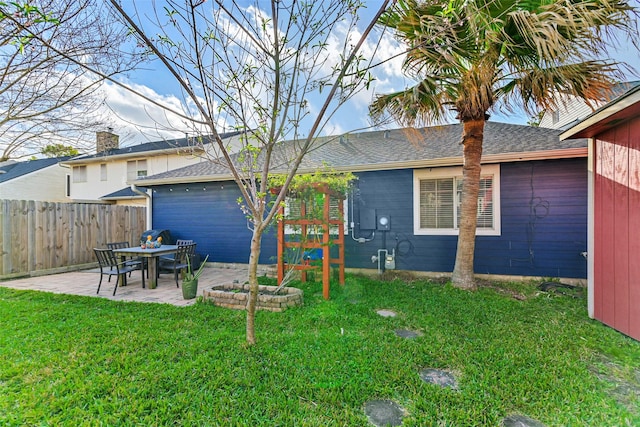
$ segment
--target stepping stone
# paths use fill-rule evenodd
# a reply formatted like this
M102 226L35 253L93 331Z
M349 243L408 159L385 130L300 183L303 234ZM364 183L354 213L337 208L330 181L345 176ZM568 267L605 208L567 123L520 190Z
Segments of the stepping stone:
M379 310L376 313L383 317L396 317L397 315L394 311L383 309Z
M395 334L399 337L410 339L418 337L423 335L421 332L417 331L398 329L399 330L395 330Z
M504 418L502 422L502 427L545 427L545 425L536 420L530 418L522 415L515 414Z
M378 427L387 426L400 426L405 413L404 409L395 402L390 400L374 400L366 403L365 406L364 411L370 423Z
M457 389L457 382L454 376L449 372L437 369L428 368L420 371L419 375L422 380L428 383L438 385L443 388L449 387L455 390Z

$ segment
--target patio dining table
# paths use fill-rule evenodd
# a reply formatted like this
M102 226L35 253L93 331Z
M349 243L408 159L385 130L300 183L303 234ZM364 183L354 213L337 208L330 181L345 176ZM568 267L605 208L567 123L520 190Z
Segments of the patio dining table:
M163 245L157 248L142 248L141 246L117 249L113 249L113 253L124 257L128 256L148 258L149 279L148 286L149 288L154 289L157 287L158 257L165 255L177 253L178 245Z

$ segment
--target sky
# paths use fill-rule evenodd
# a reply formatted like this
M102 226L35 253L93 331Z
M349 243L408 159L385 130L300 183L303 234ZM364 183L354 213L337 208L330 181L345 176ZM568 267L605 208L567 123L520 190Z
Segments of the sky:
M102 87L106 98L105 107L110 118L109 126L120 136L120 145L125 146L154 141L165 138L180 138L194 131L184 126L181 120L142 100L126 90L111 83L107 83ZM359 93L339 110L322 133L336 135L352 131L371 127L368 115L368 106L376 93L386 93L412 86L413 82L403 76L401 69L403 48L390 35L383 38L375 54L374 62L396 57L373 69L374 81L370 88ZM182 101L179 88L175 80L159 62L146 64L143 68L120 78L120 80L148 97L177 109L181 109ZM621 40L616 51L604 53L619 61L626 62L640 71L640 53L625 40ZM494 110L490 120L508 123L526 124L529 118L522 112L504 113ZM364 28L377 8L379 2L367 2L368 6L362 17L360 28ZM153 13L152 2L148 0L135 2L141 13ZM362 51L365 56L373 57L375 39L370 39L365 44ZM628 80L639 80L639 76L628 73ZM632 0L634 6L640 6L640 0ZM392 124L387 127L399 127Z
M184 131L170 131L160 128L159 122L169 121L176 128L184 128L178 119L169 117L158 108L146 103L124 89L108 82L104 87L107 105L111 110L112 127L121 137L121 144L138 143L156 140L160 137L184 137ZM410 84L401 73L401 55L404 49L391 37L385 37L377 48L374 62L385 62L373 70L376 79L370 89L361 91L346 105L342 107L340 112L325 129L323 134L340 134L357 129L367 128L371 125L368 116L368 106L375 92L384 93L401 89ZM175 79L161 63L154 62L120 80L147 95L179 110L181 103L180 90ZM360 30L367 25L378 7L377 2L368 2L376 5L366 7L361 20ZM377 37L367 41L361 50L368 59L372 57ZM136 2L139 14L150 14L152 2ZM338 40L346 34L342 32L336 35ZM318 109L320 105L314 105L312 109ZM397 58L389 60L392 56Z

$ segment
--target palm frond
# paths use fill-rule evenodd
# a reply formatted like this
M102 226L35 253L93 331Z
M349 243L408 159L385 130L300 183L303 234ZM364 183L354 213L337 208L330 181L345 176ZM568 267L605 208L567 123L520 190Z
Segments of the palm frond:
M592 56L596 53L605 51L614 29L631 30L633 10L625 0L588 0L584 1L555 1L549 4L541 2L539 8L527 9L516 9L510 12L502 30L502 37L505 41L506 55L516 57L528 51L541 61L556 61L560 58L571 58L573 62Z
M405 90L383 95L378 95L369 108L371 115L376 122L380 122L386 113L388 113L405 126L414 126L418 124L429 123L436 123L446 118L447 114L447 105L450 104L450 94L445 91L439 90L435 87L434 82L427 79L425 79L414 86Z
M609 98L611 87L616 81L610 76L616 72L614 64L604 61L587 61L576 64L567 64L546 69L540 68L532 69L509 82L500 89L500 94L506 105L522 105L528 113L541 109L556 109L563 98L557 95L570 95L582 98L590 105L594 101L604 101Z
M409 49L403 68L405 73L420 82L414 87L388 95L378 96L371 107L371 114L378 117L385 111L403 123L413 123L417 120L441 120L449 108L455 110L461 120L482 118L502 98L507 109L523 106L526 111L556 107L555 94L565 93L591 100L601 100L616 78L620 77L617 63L600 57L610 42L607 38L615 28L634 35L637 11L624 0L527 0L509 1L487 0L398 0L395 8L387 13L382 23L394 29L398 38L406 43Z

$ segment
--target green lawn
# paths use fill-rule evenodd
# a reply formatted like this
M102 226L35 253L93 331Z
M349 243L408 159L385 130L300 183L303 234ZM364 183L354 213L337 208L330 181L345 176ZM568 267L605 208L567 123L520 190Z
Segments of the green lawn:
M282 313L257 313L257 346L245 346L245 313L203 304L182 308L167 305L115 302L104 299L0 289L0 426L160 425L239 426L365 426L368 422L363 407L371 399L392 399L408 412L402 426L497 426L506 415L523 414L551 426L640 426L640 344L587 317L585 296L540 292L531 284L493 285L472 293L425 281L397 280L384 282L350 275L344 288L332 284L331 301L323 301L320 283L304 284L305 306ZM447 369L458 377L458 390L444 389L421 380L418 374L424 368ZM419 330L423 335L413 340L396 336L397 329ZM386 319L375 312L380 309L394 310L399 316Z

